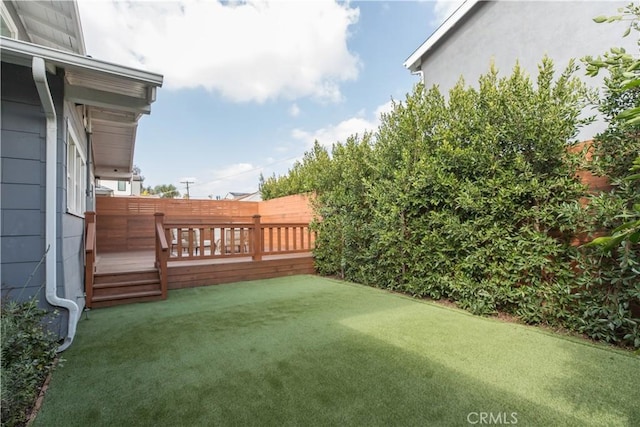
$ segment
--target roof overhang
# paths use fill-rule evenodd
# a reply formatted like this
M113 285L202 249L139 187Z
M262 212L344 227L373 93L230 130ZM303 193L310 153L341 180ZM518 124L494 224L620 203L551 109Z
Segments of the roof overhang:
M452 31L463 19L467 14L482 2L479 0L467 0L457 8L436 30L420 47L418 47L404 63L403 65L413 73L417 73L421 71L421 66L424 56Z
M142 114L149 114L151 103L155 101L157 88L161 86L163 81L162 75L148 72L21 41L0 37L0 49L2 61L30 67L33 57L41 57L45 62L49 72L55 73L63 69L65 88L65 99L77 105L86 105L87 130L92 134L94 172L97 177L117 179L131 176L136 133L138 121Z

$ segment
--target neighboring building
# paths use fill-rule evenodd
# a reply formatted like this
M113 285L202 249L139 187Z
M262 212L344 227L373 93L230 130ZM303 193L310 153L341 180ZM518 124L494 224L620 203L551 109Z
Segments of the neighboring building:
M509 75L517 61L535 80L541 60L545 54L554 60L556 71L563 71L571 58L579 59L587 55L598 56L613 47L624 47L629 51L638 54L635 39L621 37L626 27L620 24L595 24L592 19L601 15L615 15L618 8L625 6L629 2L607 1L488 1L466 0L403 64L413 73L420 73L426 88L436 84L444 94L456 84L460 76L464 76L466 84L477 85L478 77L487 72L492 60L503 76ZM581 131L580 138L585 141L604 128L603 123L595 123ZM583 70L578 72L586 83L599 88L603 79L586 77Z
M76 1L2 1L0 10L2 33L0 41L1 69L1 194L0 207L2 219L1 244L1 297L18 299L39 298L41 306L59 311L54 326L61 337L65 337L61 350L71 344L84 302L84 212L94 209L95 179L130 179L136 130L139 118L148 112L163 78L159 75L91 58L86 53ZM38 268L39 262L46 252L46 262ZM27 288L22 288L35 270Z
M103 179L97 180L96 185L104 188L99 194L96 189L96 195L121 196L140 196L142 187L142 177L138 175L133 175L128 179L113 180ZM111 190L108 194L104 194L105 188Z
M109 197L113 197L114 195L114 190L110 188L99 185L99 183L96 183L94 190L95 195L98 197L103 197L101 196Z
M261 193L259 192L249 193L229 192L224 198L225 200L246 201L262 201Z

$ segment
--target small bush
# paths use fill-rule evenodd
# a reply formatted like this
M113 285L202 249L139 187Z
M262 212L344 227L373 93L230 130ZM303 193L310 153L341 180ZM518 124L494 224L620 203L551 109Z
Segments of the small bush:
M9 301L2 303L1 324L1 386L1 420L2 426L20 426L25 424L29 413L38 395L40 388L49 372L52 370L57 348L57 336L47 329L46 324L49 313L37 307L37 299L19 303Z

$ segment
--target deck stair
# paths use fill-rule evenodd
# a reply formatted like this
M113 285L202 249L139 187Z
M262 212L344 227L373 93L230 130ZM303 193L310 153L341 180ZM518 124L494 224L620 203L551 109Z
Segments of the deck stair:
M161 284L157 268L143 268L138 270L132 271L120 272L96 273L94 277L94 282L91 308L105 307L136 302L157 301L162 299L162 295Z

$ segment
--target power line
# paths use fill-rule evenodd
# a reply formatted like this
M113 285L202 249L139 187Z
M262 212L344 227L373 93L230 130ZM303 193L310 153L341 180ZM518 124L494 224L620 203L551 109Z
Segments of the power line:
M258 166L253 167L250 169L217 178L211 181L201 182L196 183L193 181L183 181L179 183L186 184L187 188L187 196L189 199L189 190L191 187L202 186L213 184L218 182L222 182L232 178L236 177L265 168L272 165L289 161L293 160L297 160L303 157L304 153L292 157L275 160L266 164ZM156 194L161 196L170 192L169 191L164 193ZM190 184L195 184L191 186Z
M187 198L188 199L190 199L189 186L189 185L194 183L194 181L193 181L185 180L187 181L182 181L179 183L186 184Z

